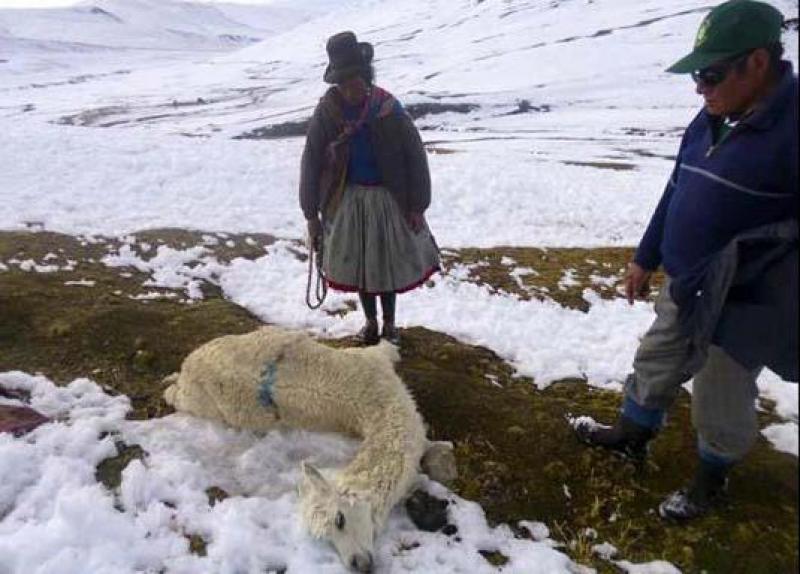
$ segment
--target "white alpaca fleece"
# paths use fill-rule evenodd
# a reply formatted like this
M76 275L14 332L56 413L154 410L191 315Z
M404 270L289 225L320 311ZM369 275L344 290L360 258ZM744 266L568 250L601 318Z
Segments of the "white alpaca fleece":
M225 336L211 341L192 352L184 361L179 375L171 377L174 382L165 392L165 400L179 411L223 422L235 427L257 430L268 430L279 426L346 433L364 439L355 458L333 481L338 493L353 496L368 503L376 533L382 527L390 510L410 489L417 476L419 463L426 446L423 423L409 392L394 370L394 363L400 359L396 348L387 343L365 348L334 349L318 343L306 333L274 327L264 327L248 334ZM312 516L319 507L310 500L303 500L304 519L314 535L323 536L322 525ZM274 404L265 407L265 383L268 390Z

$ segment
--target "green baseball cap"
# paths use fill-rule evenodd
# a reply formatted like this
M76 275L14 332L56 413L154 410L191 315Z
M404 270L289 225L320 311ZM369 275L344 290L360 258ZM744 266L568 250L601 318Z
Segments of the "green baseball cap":
M753 0L731 0L712 8L700 25L692 52L668 68L667 72L678 73L688 73L705 68L719 61L780 41L783 16L777 9L766 3Z

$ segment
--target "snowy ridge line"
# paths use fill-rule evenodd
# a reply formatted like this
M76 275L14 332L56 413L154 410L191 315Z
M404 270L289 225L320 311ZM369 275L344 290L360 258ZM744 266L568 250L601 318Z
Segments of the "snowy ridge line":
M34 48L42 48L49 51L60 48L64 51L74 52L75 47L81 51L101 51L116 52L120 51L129 52L168 52L191 53L199 52L218 53L228 51L224 48L213 48L191 47L182 48L178 47L158 47L136 46L110 46L105 44L62 40L45 40L33 38L19 37L0 37L10 43L19 43Z
M598 30L592 34L567 37L546 42L540 42L512 49L505 53L493 54L489 54L476 58L476 61L482 61L504 56L508 53L519 52L524 52L559 44L563 44L583 40L589 40L613 34L622 31L648 26L665 20L698 13L703 14L707 13L712 7L706 7L691 9L656 17L634 23L622 25L617 27Z
M0 27L4 28L7 36L31 40L73 42L101 47L126 47L127 42L139 45L129 47L161 48L168 50L184 48L204 51L203 44L213 44L219 50L251 43L262 39L264 31L234 20L212 4L181 2L173 0L148 1L136 0L95 0L70 7L58 8L0 10Z

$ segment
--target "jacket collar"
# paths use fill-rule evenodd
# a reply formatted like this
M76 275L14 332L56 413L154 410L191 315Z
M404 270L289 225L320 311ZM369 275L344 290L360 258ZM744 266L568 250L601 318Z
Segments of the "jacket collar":
M741 123L757 130L767 130L780 118L791 99L791 95L797 92L798 80L793 71L792 63L788 61L782 61L780 70L781 76L776 87L770 95L761 102L757 104L752 113L741 119ZM704 108L701 112L711 126L718 126L722 118L709 114Z
M771 94L761 102L757 104L753 112L744 119L742 122L755 129L761 130L765 130L771 127L779 118L783 113L786 106L790 101L792 93L797 91L797 78L793 72L792 62L784 61L781 64L781 77L777 85Z

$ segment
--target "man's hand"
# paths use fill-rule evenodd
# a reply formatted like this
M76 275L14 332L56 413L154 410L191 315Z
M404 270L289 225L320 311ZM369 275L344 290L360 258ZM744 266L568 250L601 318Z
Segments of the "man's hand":
M412 211L408 211L406 215L406 220L409 226L415 234L420 232L424 226L424 217L422 213Z
M647 271L635 262L629 262L628 269L624 281L626 294L629 304L633 304L635 298L642 298L646 297L650 290L650 279L652 275L652 271Z
M318 217L314 217L307 220L308 241L309 249L318 250L319 240L320 242L323 232L322 225Z

